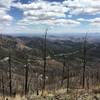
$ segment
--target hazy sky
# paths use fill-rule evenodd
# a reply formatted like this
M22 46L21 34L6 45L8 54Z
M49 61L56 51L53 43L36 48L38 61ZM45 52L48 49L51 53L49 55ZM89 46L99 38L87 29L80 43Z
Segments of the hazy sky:
M11 34L18 33L27 33L25 34L34 33L43 33L46 28L49 28L49 32L52 33L64 33L71 32L69 33L79 32L77 33L86 32L100 32L100 0L0 0L0 32L5 33L13 33Z

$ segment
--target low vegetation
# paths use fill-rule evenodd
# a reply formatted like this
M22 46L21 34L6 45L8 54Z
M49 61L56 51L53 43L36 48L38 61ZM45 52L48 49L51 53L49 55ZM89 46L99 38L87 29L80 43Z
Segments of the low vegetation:
M53 40L47 39L46 34L44 38L38 37L28 38L30 37L16 37L4 36L0 36L0 100L100 100L100 89L99 87L100 79L99 67L100 59L99 51L100 47L100 43L98 42L93 43L93 42L88 41L86 37L77 42L69 40Z

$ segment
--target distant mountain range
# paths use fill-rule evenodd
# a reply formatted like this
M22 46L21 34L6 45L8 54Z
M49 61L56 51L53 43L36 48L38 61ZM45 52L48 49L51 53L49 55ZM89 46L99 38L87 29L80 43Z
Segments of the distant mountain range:
M81 40L85 37L86 33L66 33L56 34L52 34L48 33L47 38L51 40L71 40L71 41L76 42L83 41ZM9 34L8 36L17 37L28 37L32 38L33 37L37 37L44 38L44 34L31 34L25 33L21 34L23 33L17 34L11 33L13 34ZM87 40L90 42L100 42L100 33L87 33Z

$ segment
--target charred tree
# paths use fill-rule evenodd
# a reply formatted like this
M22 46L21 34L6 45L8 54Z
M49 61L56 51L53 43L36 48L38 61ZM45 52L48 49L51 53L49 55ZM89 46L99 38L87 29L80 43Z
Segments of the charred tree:
M86 57L87 51L87 33L84 39L83 48L83 73L82 84L82 88L85 88L85 80L86 74L85 76L86 72L86 68L87 58L86 59L87 55Z
M44 62L43 75L43 81L42 94L43 94L44 89L45 91L46 79L46 62L47 58L46 60L47 53L46 55L47 51L47 42L46 38L47 40L47 35L48 29L46 29L44 39L44 51L43 49L44 53L44 58L43 56Z
M5 89L4 84L4 74L2 72L1 84L2 82L2 93L4 98L5 92L4 87Z
M62 76L61 83L61 87L63 87L64 80L65 68L65 64L66 66L65 61L65 56L63 54L63 63Z
M28 91L28 80L29 68L28 61L26 61L25 70L25 95L27 95Z
M69 70L69 64L67 64L67 93L69 90L69 77L70 79Z
M9 61L8 59L9 67L9 93L11 97L12 94L12 71L11 58L11 51L9 49Z
M38 77L38 73L36 73L36 81L37 83L36 88L36 92L38 96L39 94L39 82Z

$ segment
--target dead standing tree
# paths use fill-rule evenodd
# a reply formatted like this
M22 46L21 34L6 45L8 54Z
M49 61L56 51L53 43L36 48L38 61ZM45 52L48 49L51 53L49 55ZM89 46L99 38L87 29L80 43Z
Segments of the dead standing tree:
M1 85L3 97L5 94L5 92L4 87L5 89L4 82L4 72L2 72L1 81ZM0 49L2 49L2 42L3 44L2 33L1 36L1 40Z
M64 76L65 72L66 60L65 62L66 59L64 55L63 56L63 67L62 74L61 85L62 88L64 81Z
M11 57L11 49L9 47L9 57L8 62L9 66L8 64L9 68L8 69L9 77L8 75L9 79L9 93L11 97L12 93L12 70Z
M69 83L70 79L70 71L69 66L69 62L68 60L67 67L67 93L69 90L69 85L70 81Z
M29 92L29 70L30 70L30 62L31 62L31 60L28 55L25 56L25 62L26 64L24 65L24 68L25 68L25 87L24 88L25 89L24 92L26 96L28 93ZM28 54L28 53L27 53Z
M42 94L43 94L45 90L46 81L45 77L46 79L46 62L47 58L46 60L47 52L47 39L48 27L45 31L44 42L44 51L43 49L44 53L44 58L43 56L44 62L43 75L43 81Z
M12 84L12 78L13 80L12 75L12 67L13 57L11 53L13 49L12 50L13 46L11 41L5 41L8 42L8 60L7 58L8 62L8 73L9 85L9 94L10 96L14 95L12 89L13 89Z
M25 95L27 95L28 91L28 78L29 68L28 61L26 61L25 70Z
M87 34L86 34L84 39L83 48L83 56L82 60L83 66L83 71L82 84L82 88L85 88L85 78L86 74L85 76L86 72L86 65L87 61L86 57L87 51Z
M3 98L5 94L5 90L4 81L4 73L2 72L1 82L2 84L2 90Z

